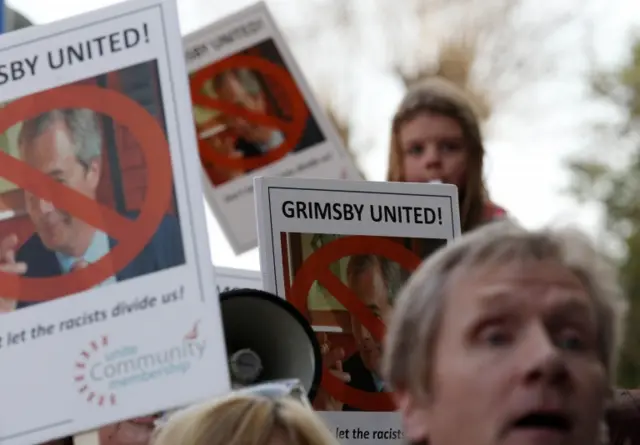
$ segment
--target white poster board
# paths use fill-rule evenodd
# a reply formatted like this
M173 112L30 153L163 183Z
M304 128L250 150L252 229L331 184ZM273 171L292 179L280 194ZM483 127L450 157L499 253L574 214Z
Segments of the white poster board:
M129 419L113 424L102 427L99 431L94 431L78 435L73 438L75 445L97 445L126 444L131 442L132 438L136 438L136 443L145 443L151 438L157 418L149 417ZM262 289L262 279L259 271L232 268L222 267L215 267L215 281L217 293L239 288Z
M244 288L262 290L262 279L259 271L240 269L221 267L216 267L216 286L218 294L225 291Z
M0 225L2 306L0 344L0 441L4 445L29 445L188 404L229 390L226 356L205 221L199 168L176 6L174 0L134 0L58 22L0 36L0 133L19 134L0 153L0 177L12 185L2 188Z
M257 176L362 179L343 146L335 130L321 109L265 3L261 2L184 37L184 42L203 172L205 196L236 254L240 254L257 246L254 199L252 177Z
M264 289L285 297L307 317L316 332L325 352L332 355L331 363L340 362L342 371L350 375L351 379L347 384L334 377L330 380L323 376L322 387L313 403L342 444L404 444L400 417L380 377L379 368L384 331L384 321L392 309L394 299L400 288L425 257L459 236L461 231L456 187L451 185L395 183L283 178L256 178L255 182L261 265Z

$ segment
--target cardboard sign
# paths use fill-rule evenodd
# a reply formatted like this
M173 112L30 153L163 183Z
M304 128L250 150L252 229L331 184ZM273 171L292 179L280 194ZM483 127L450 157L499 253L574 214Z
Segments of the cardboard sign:
M208 244L196 145L175 2L168 0L133 0L122 4L59 22L3 35L0 39L0 251L1 318L0 351L0 444L11 445L38 443L184 405L229 390L224 343Z
M151 439L156 424L162 420L159 414L155 416L147 416L125 420L100 428L99 430L75 436L73 445L110 445L136 443L148 443ZM240 288L262 289L262 281L259 271L219 267L215 267L215 280L217 293Z
M439 184L384 183L310 179L257 178L255 182L262 277L265 290L284 296L306 316L314 328L323 347L327 364L314 406L334 429L336 438L344 444L370 443L403 444L400 418L390 395L385 389L378 369L382 353L381 348L385 332L384 320L390 312L399 289L425 257L459 236L461 232L456 186ZM348 383L340 379L331 369L351 375Z
M257 246L254 199L252 178L256 176L361 179L333 127L320 108L265 4L261 2L184 38L201 162L203 167L205 196L236 254L240 254Z

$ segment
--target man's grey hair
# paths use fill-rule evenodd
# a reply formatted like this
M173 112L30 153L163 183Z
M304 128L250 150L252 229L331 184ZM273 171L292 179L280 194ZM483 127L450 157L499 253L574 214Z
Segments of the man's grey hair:
M627 300L618 282L615 265L599 253L585 236L576 231L547 229L532 231L523 228L510 221L500 221L482 227L461 237L435 253L422 264L402 290L397 300L391 322L386 334L383 364L383 371L386 381L396 390L406 390L418 397L428 397L433 355L445 303L450 287L455 281L462 280L476 267L497 266L532 260L551 260L556 261L573 273L581 282L591 298L596 312L598 352L612 386L615 378L618 352L621 343L627 306Z
M93 110L80 108L71 108L69 109L55 109L41 114L23 122L18 139L18 145L22 151L29 148L36 138L40 136L56 123L63 122L69 131L71 140L75 147L77 160L87 168L93 160L100 159L102 152L102 136L99 124L98 115Z
M402 272L400 266L396 263L382 256L370 254L351 255L347 265L347 280L351 286L357 278L370 269L378 267L382 275L383 282L386 287L387 299L389 304L393 305L401 283Z
M222 72L216 75L213 79L213 88L216 92L220 90L225 82L230 78L234 78L240 83L247 93L253 96L261 95L263 89L257 74L251 70L246 68L234 68Z

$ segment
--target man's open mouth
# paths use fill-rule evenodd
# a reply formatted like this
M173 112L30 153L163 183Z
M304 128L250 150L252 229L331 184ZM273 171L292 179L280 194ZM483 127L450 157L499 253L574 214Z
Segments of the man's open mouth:
M570 432L572 427L572 422L570 417L565 413L557 411L533 411L518 418L513 424L513 429L521 429L547 431L565 434Z

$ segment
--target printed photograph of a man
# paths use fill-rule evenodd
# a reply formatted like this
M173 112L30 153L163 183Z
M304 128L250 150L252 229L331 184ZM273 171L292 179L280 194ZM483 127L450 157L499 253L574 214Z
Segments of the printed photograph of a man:
M200 148L203 165L213 185L219 185L244 175L251 170L233 170L207 161L207 151L211 150L232 158L256 158L279 148L289 136L279 129L258 124L243 118L217 110L194 105L194 112L198 137L202 142ZM287 96L286 91L278 81L259 71L245 67L238 67L222 71L205 83L202 94L241 107L253 113L271 116L277 118L283 122L291 122L293 118L291 111L291 98ZM288 70L273 40L269 39L243 51L239 54L260 58L286 70ZM302 135L292 151L294 153L310 148L326 140L313 116L307 107L307 121Z
M324 366L347 387L367 393L381 393L380 399L386 399L391 411L393 402L381 376L381 358L383 354L382 344L356 316L348 311L320 281L316 281L310 289L304 314L316 331L322 349ZM396 295L411 273L397 263L381 255L365 254L355 254L344 257L328 266L331 273L339 277L344 286L352 291L352 296L358 299L385 325L390 316ZM285 276L285 295L290 299L290 288L304 263L317 251L346 236L344 235L312 233L282 233L281 238L283 249L283 268ZM324 411L379 411L378 407L368 406L366 402L349 404L331 395L322 385L313 401L314 409ZM385 237L402 245L409 253L422 257L446 245L446 240L400 238ZM371 244L380 238L371 236Z
M213 88L219 98L228 102L242 105L245 109L266 115L268 109L266 98L257 73L252 70L243 68L224 71L212 79ZM243 157L250 157L259 156L277 148L285 141L285 135L277 129L254 124L242 118L227 114L221 114L221 120L238 136L233 143L233 147L229 147L229 152L233 152ZM230 139L225 139L225 143L232 143Z
M325 334L321 337L325 363L329 363L332 373L350 387L367 392L385 392L385 387L381 376L380 363L382 355L382 345L357 318L349 314L351 332L355 346L354 352L348 358L343 347L333 345L329 335ZM349 287L373 314L384 323L390 315L396 288L400 286L401 274L400 268L397 264L383 257L372 255L355 255L348 258L346 274ZM317 409L351 411L362 411L357 407L353 407L336 400L328 394L321 390L317 398Z
M137 218L145 195L154 191L146 188L146 163L138 142L133 139L128 130L110 119L89 109L70 108L51 110L21 123L11 143L15 144L17 155L22 162L68 187L131 219ZM26 190L10 188L0 195L0 271L28 277L51 277L66 274L95 262L106 256L118 241L75 216ZM96 286L103 286L180 265L185 263L180 224L174 197L162 221L147 245L130 263ZM144 105L150 114L162 117L162 101L159 91L149 79L157 79L155 63L149 62L81 82L115 89ZM13 302L5 298L0 305L5 312L33 304L25 301Z

